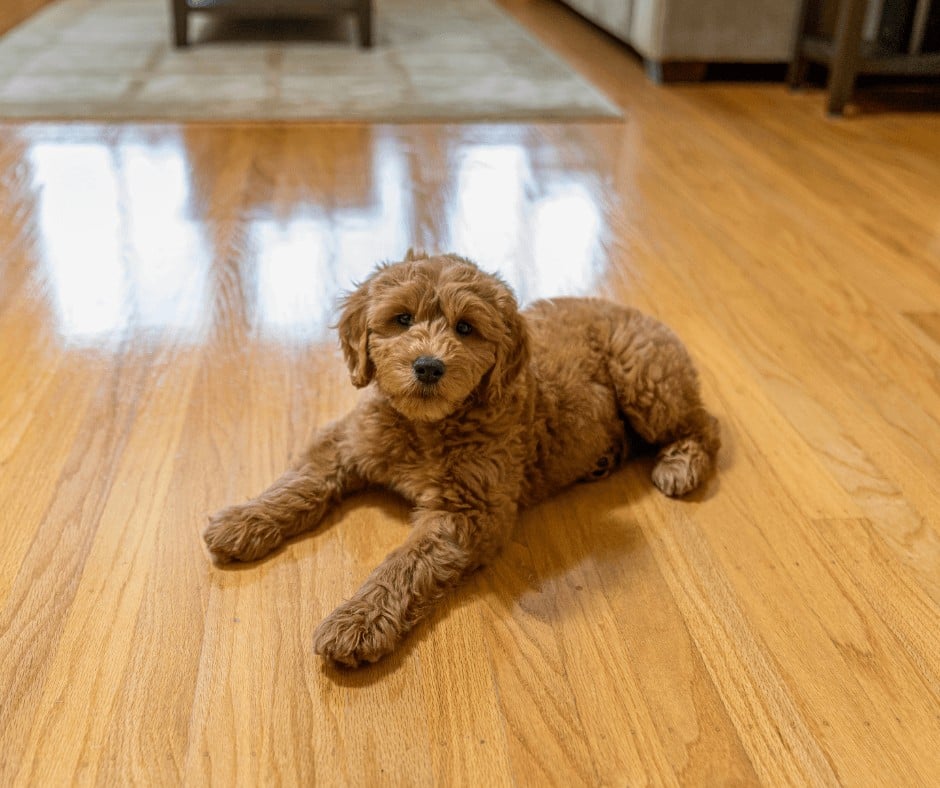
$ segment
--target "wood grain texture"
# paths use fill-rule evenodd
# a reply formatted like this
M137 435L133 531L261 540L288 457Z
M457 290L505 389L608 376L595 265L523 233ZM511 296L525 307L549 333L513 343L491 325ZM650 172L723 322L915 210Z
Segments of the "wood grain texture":
M0 784L681 785L936 785L940 780L940 328L940 243L940 117L883 112L835 123L823 117L821 93L791 94L777 85L652 86L629 54L555 3L509 2L506 7L624 107L625 123L588 124L364 126L0 125ZM198 537L208 512L259 492L300 452L314 430L347 410L355 397L330 328L336 298L382 259L400 257L409 245L460 251L505 276L525 300L560 294L601 294L653 312L683 336L700 368L706 401L723 422L719 476L689 501L668 501L649 483L650 459L641 457L604 482L576 487L526 513L501 558L454 595L387 660L354 673L327 668L311 653L311 631L407 533L407 510L394 497L374 492L344 504L319 528L257 565L219 570L209 564Z

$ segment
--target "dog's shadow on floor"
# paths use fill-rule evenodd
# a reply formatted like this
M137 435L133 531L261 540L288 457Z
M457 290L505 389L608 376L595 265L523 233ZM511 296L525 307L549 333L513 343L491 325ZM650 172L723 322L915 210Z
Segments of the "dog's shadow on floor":
M581 594L604 593L591 585L600 576L607 583L630 583L630 572L637 552L648 548L637 518L636 505L648 495L660 495L649 480L654 458L646 455L635 458L604 481L575 485L522 514L513 537L498 558L449 595L404 640L394 652L377 663L351 670L322 662L320 672L336 684L352 688L369 686L398 671L412 659L414 649L461 609L482 602L491 609L481 614L503 619L522 613L554 626L571 616L583 615L584 602L579 599ZM700 502L714 496L719 481L713 477L698 491L673 503ZM391 516L401 509L389 506Z
M522 513L511 540L491 565L473 574L465 583L446 596L434 611L411 632L393 653L374 664L350 670L320 660L320 673L337 685L353 688L369 686L400 670L412 659L415 648L463 608L483 602L482 615L493 616L494 622L521 615L555 626L571 616L582 615L591 595L604 592L596 585L630 583L631 568L647 544L639 525L638 504L648 496L661 496L649 480L655 457L645 452L633 458L605 480L575 485ZM344 528L352 512L366 507L381 515L382 521L400 521L406 526L410 506L401 499L385 491L369 491L345 501L330 512L314 533L300 534L258 562L224 564L218 582L227 573L257 572L258 567L279 559L288 546L300 541L313 540L335 526ZM716 494L720 477L712 477L699 490L669 505L704 501ZM353 593L367 571L334 599L336 605ZM726 449L723 466L731 462Z

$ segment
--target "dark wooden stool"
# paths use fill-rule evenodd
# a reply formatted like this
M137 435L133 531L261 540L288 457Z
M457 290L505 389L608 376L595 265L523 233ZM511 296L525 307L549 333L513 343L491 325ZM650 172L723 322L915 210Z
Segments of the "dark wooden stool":
M329 16L340 14L353 14L357 17L360 45L369 49L373 42L373 18L372 0L172 0L175 46L184 47L188 45L188 18L191 13L211 13L237 18L263 19L270 18L303 18Z
M922 53L924 29L932 0L917 0L915 20L906 52L894 52L883 50L876 42L864 42L862 33L868 0L837 0L837 11L835 31L831 39L810 32L811 7L814 0L804 0L798 20L788 78L791 87L798 87L805 78L809 62L819 62L829 67L827 111L833 115L841 115L852 93L857 74L902 75L940 75L940 52Z

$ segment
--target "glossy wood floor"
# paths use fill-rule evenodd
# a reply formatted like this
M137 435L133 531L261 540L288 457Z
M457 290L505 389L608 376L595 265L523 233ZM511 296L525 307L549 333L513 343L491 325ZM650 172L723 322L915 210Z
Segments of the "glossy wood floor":
M512 9L623 105L624 123L505 126L0 126L0 784L693 785L754 784L937 785L940 771L940 115L885 110L838 123L824 119L822 93L791 95L778 85L650 86L633 58L555 6L521 4ZM598 293L645 308L677 329L699 364L707 401L724 423L719 477L690 501L667 501L648 483L649 462L641 460L602 483L574 488L526 515L502 558L454 596L391 657L357 673L332 670L311 653L312 629L407 531L402 503L376 493L344 506L324 527L261 564L234 571L210 567L198 537L208 511L259 492L298 452L314 429L346 410L354 397L329 328L334 298L381 259L400 256L412 244L460 251L505 274L525 300L561 293Z

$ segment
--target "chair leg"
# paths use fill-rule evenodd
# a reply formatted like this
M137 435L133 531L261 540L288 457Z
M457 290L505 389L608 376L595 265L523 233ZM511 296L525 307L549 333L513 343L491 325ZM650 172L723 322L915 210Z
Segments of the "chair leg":
M175 46L180 48L188 45L188 10L187 0L173 0L174 43Z
M866 0L843 0L840 5L832 58L830 65L828 111L832 115L841 115L854 87L859 58L862 32L866 7Z

